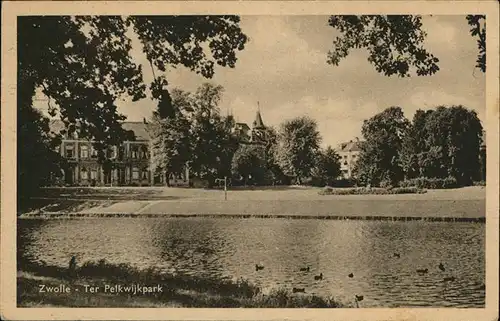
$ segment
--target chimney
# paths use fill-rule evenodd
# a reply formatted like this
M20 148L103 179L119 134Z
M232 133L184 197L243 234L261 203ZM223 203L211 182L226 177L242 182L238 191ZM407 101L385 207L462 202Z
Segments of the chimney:
M144 116L143 121L144 122L142 123L147 124L146 118Z

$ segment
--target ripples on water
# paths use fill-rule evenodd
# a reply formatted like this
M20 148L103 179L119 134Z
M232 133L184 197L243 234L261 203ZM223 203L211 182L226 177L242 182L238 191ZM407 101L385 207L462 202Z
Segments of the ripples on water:
M485 223L350 221L263 219L168 218L162 219L100 218L77 220L19 220L19 249L21 254L52 265L66 266L71 255L76 254L80 262L105 258L110 263L129 263L140 268L155 266L169 272L182 272L187 274L237 278L243 277L265 288L278 287L304 287L308 293L332 296L352 302L354 294L364 294L363 306L395 307L400 306L433 306L484 307L485 291L478 288L484 283L485 273L484 247ZM429 272L424 275L416 274L416 268L428 268ZM457 280L444 283L443 277L453 275ZM255 263L265 265L264 271L255 271ZM313 276L323 272L323 281L315 281ZM437 268L440 261L447 267L444 273ZM310 273L300 272L300 267L310 266ZM400 258L393 257L393 253L400 253ZM354 278L347 277L352 271Z

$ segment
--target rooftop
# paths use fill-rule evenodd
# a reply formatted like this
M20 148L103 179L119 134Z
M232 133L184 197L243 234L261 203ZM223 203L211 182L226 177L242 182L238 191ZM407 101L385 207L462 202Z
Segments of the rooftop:
M339 144L338 148L337 146L337 151L340 152L356 152L361 151L361 148L363 141L356 140L354 141L351 140L351 141Z
M122 125L123 129L128 131L132 131L134 134L136 139L139 140L149 140L149 136L146 129L146 124L143 122L123 122ZM62 120L51 120L49 125L52 132L57 133L59 133L66 128Z

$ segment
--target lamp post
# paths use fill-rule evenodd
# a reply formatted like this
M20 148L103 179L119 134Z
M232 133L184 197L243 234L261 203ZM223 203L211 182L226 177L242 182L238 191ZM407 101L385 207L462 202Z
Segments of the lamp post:
M222 182L223 180L224 184L224 195L226 202L227 200L227 176L225 176L224 179L216 179L216 182Z

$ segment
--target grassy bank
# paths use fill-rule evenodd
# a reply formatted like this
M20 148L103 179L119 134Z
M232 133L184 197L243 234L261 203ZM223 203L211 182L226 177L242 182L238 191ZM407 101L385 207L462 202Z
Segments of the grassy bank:
M204 216L281 218L368 219L413 219L446 220L460 219L467 220L484 220L486 211L485 188L475 187L447 190L429 190L425 193L397 194L393 191L389 194L359 194L357 190L337 188L333 189L333 195L320 195L318 188L299 188L295 187L260 190L228 190L226 202L222 191L214 190L171 188L125 188L120 192L125 196L129 190L131 200L112 199L116 189L106 188L86 189L81 195L82 199L64 198L68 190L70 195L75 196L78 189L53 189L47 191L52 196L57 198L32 199L29 207L18 208L18 214L22 217L109 217ZM147 194L149 189L157 195L150 200L139 200L132 198L143 192ZM93 199L98 196L111 198L108 200Z
M25 262L19 264L23 271L18 272L17 285L17 295L18 305L23 307L44 306L89 307L177 307L234 308L238 307L251 308L325 308L350 307L354 305L340 303L331 298L327 298L306 294L293 294L287 289L279 289L273 290L266 294L258 287L244 280L235 281L227 279L203 278L185 275L176 275L161 273L155 269L137 270L126 264L114 265L102 260L98 262L87 262L76 269L75 273L71 273L66 269L58 267L36 264ZM121 285L124 287L137 284L151 288L160 286L162 290L148 293L112 293L104 291L106 285L111 286ZM47 292L47 289L58 288L70 289L71 293L63 293ZM45 286L45 293L40 292L41 285ZM94 292L86 291L91 288L98 289Z

